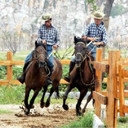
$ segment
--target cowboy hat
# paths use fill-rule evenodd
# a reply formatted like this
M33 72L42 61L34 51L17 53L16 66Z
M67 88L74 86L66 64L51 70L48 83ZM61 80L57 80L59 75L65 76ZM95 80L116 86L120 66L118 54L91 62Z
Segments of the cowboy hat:
M42 20L45 21L51 20L52 19L52 15L47 13L48 14L43 14L42 16Z
M98 19L103 19L103 18L105 15L103 12L99 11L95 11L92 15L93 18Z

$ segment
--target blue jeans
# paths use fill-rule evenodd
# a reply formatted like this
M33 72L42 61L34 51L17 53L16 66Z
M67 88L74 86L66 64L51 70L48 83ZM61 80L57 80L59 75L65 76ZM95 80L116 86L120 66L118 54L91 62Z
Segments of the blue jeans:
M47 54L48 54L48 65L50 68L53 68L54 67L54 64L53 63L54 63L54 58L53 55L51 54L52 51L47 51ZM33 54L33 51L27 55L27 57L25 58L25 63L26 63L32 60L32 54ZM50 54L51 54L51 55ZM49 55L50 55L50 56Z

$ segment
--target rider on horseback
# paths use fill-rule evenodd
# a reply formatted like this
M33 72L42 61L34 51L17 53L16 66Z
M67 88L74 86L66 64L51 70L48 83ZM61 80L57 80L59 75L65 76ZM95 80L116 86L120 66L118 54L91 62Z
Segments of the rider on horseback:
M92 55L95 61L96 53L96 48L100 47L104 47L106 45L107 41L106 34L106 30L104 24L102 20L104 16L104 14L100 11L95 11L92 16L94 19L94 23L92 23L89 25L87 27L83 35L82 36L82 40L86 41L90 41L89 45L88 46L89 53L92 54ZM70 63L69 72L69 76L64 78L65 80L69 82L70 80L70 73L73 69L75 65L75 61L74 57L73 57Z
M47 84L52 84L52 82L50 78L51 75L53 71L54 63L54 59L52 55L52 51L53 49L57 49L59 46L60 41L57 29L51 24L52 18L51 14L44 14L42 17L43 22L44 20L44 24L41 25L38 32L38 36L37 43L41 43L46 44L46 48L48 56L47 59L48 57L48 66L50 71L49 76L47 80ZM26 69L28 66L32 58L32 55L33 51L26 57L25 62L25 64L23 68L23 72L21 77L18 78L19 81L23 84L25 80Z

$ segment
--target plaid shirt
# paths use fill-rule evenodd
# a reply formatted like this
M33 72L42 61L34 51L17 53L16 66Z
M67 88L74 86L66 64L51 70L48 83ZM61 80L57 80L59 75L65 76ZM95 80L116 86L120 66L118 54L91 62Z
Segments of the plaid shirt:
M104 42L105 46L107 43L107 36L105 27L102 21L101 23L98 27L95 23L93 23L88 26L87 27L84 34L82 34L88 37L98 38L95 40L98 42ZM96 48L99 47L92 44L91 43L88 47L88 50L92 52L91 53L95 60L96 54Z
M38 40L40 38L46 40L46 41L48 45L52 45L56 44L59 45L60 41L59 36L57 30L54 26L50 25L52 26L50 28L46 28L45 24L41 25L41 27L39 28L38 35Z
M104 25L102 21L101 23L98 27L95 23L93 23L88 26L87 27L84 34L85 36L90 37L97 38L95 37L99 38L95 41L100 42L104 42L106 45L107 41L107 36L106 38L107 34L106 36L106 30Z

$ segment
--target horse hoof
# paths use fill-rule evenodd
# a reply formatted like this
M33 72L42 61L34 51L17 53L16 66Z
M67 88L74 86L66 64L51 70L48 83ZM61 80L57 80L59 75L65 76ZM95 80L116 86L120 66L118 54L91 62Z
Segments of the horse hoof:
M82 113L85 113L85 110L82 110Z
M79 112L80 113L76 113L76 116L82 116L83 114Z
M40 103L40 107L43 108L45 105L45 103Z
M62 106L64 110L68 110L69 109L68 105L64 105Z
M27 115L29 114L29 110L26 110L24 111L26 116Z
M30 113L28 112L24 113L27 115Z
M49 101L48 103L47 101L45 104L45 107L49 107L50 105Z
M34 107L34 105L33 105L29 108L33 109Z

